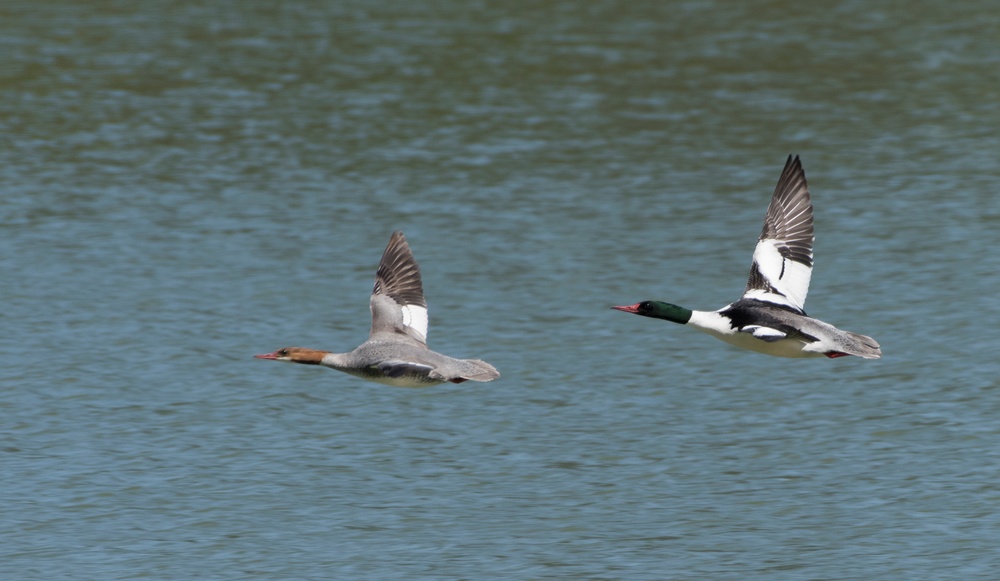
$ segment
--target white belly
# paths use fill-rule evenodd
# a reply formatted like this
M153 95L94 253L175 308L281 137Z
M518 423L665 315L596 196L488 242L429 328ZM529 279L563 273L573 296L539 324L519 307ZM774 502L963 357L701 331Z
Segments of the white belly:
M790 358L805 358L822 357L823 353L811 352L803 349L809 344L797 339L783 339L771 342L758 339L750 333L722 333L712 330L701 328L701 330L719 339L737 347L774 356Z

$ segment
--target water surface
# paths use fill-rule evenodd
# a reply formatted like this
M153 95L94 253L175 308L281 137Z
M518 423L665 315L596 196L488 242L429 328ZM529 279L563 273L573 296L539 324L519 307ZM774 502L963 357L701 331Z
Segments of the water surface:
M756 8L720 3L472 3L441 1L417 3L305 2L178 5L100 1L0 7L0 272L3 276L2 485L0 571L17 578L582 579L893 579L990 578L1000 564L998 385L998 241L998 18L988 3L888 5L846 2L828 9L780 1ZM880 340L884 360L782 360L740 351L680 326L610 311L608 306L656 298L699 309L717 309L740 295L771 191L789 152L802 155L816 206L816 266L807 308L811 315ZM250 356L290 344L345 351L364 339L369 323L366 305L379 255L393 229L404 229L421 265L431 314L430 346L449 354L485 358L504 374L497 383L407 390L369 384L333 371L255 361Z

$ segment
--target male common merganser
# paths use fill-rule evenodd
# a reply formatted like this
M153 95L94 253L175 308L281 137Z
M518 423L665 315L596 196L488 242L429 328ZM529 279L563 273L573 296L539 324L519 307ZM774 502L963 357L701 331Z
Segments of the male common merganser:
M470 380L481 382L492 381L501 375L492 365L480 360L455 359L430 350L427 345L428 315L419 268L401 231L396 231L392 235L379 264L370 303L372 322L369 339L349 353L334 353L298 347L287 347L268 354L255 355L256 358L327 366L375 382L402 387L423 387L447 382L460 383Z
M798 157L789 156L771 200L754 254L748 282L742 298L716 311L709 312L692 310L660 301L645 301L633 305L611 307L617 310L692 326L735 346L775 356L796 358L825 356L831 358L853 355L869 359L881 358L880 345L870 337L841 330L824 322L807 316L803 308L809 286L813 263L813 211L805 175Z

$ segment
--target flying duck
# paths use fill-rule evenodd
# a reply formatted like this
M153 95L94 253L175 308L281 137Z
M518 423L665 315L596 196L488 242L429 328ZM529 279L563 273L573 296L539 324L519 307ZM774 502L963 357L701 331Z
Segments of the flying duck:
M392 235L379 264L370 301L372 324L368 340L349 353L335 353L299 347L286 347L267 354L256 355L255 358L326 366L375 382L402 387L424 387L448 382L457 383L468 381L487 382L498 378L500 374L492 365L478 359L455 359L428 349L426 341L428 326L428 311L422 288L422 281L418 265L402 232L396 231Z
M738 347L770 355L791 358L822 357L834 358L852 355L868 359L881 358L880 345L871 337L838 329L830 324L807 316L804 310L813 264L813 210L805 176L798 156L789 156L774 192L765 217L763 229L756 246L746 288L740 299L716 311L698 311L659 301L646 301L627 306L614 306L613 309L691 326Z

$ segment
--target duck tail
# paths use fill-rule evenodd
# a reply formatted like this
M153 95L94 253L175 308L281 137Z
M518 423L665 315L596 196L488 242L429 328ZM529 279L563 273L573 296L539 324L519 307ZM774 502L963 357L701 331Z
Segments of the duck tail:
M465 359L451 359L447 365L440 366L429 373L429 377L436 380L454 383L462 383L466 381L488 382L500 378L500 373L491 365L481 360Z
M867 359L877 359L881 358L882 354L879 344L873 338L860 334L846 331L843 344L840 346L845 354L858 356Z
M462 381L469 380L480 382L488 382L496 379L500 377L500 373L490 364L478 359L461 360L464 364L462 372L458 379ZM453 379L452 382L459 382Z

